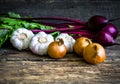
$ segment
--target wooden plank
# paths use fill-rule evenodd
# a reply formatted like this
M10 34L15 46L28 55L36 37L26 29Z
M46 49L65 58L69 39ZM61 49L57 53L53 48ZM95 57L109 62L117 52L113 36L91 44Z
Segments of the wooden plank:
M52 83L59 84L66 84L70 83L74 84L83 83L92 83L96 84L101 83L99 84L107 83L111 83L115 82L117 84L119 81L120 83L120 68L118 65L120 62L118 61L111 64L106 62L98 65L91 65L86 63L82 61L76 62L53 62L49 61L45 62L27 61L6 61L8 62L4 62L0 63L0 83L6 82L9 83L28 83L26 84L32 83L30 84L39 83L45 83L54 84Z

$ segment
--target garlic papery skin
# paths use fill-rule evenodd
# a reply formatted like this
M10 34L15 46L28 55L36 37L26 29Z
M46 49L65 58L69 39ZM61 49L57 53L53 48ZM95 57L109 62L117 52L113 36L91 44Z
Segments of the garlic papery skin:
M54 41L54 39L52 35L48 34L47 34L44 32L40 32L38 33L33 37L29 46L30 50L35 54L40 55L46 55L47 53L48 47L50 43Z
M56 40L58 40L58 38L62 38L67 49L67 52L73 52L73 46L75 42L75 39L73 37L66 33L62 33L58 35L55 39Z
M15 48L19 50L29 49L29 44L31 40L31 39L34 35L33 32L25 28L20 28L16 30L15 30L12 35L10 39L10 41Z

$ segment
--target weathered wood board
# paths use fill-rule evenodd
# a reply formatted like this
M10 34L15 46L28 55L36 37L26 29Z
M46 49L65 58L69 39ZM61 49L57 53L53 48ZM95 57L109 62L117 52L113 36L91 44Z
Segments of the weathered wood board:
M53 59L46 55L47 56L39 56L34 54L30 51L29 50L25 51L19 51L13 48L9 47L2 47L0 50L0 84L42 84L78 84L82 83L98 84L114 84L112 83L119 84L120 82L120 46L116 45L108 47L104 48L106 49L107 58L104 63L103 63L96 65L91 65L85 62L83 58L76 55L74 53L68 54L63 58L61 59ZM120 42L120 38L119 36L116 40L116 42Z

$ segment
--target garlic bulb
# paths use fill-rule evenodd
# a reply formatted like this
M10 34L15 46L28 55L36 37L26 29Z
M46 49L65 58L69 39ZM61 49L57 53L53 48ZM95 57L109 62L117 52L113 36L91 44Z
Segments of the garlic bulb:
M12 35L10 39L10 41L14 47L18 49L18 50L22 50L27 49L29 48L29 44L31 40L31 38L35 35L32 33L33 32L24 28L20 28L16 30L15 30Z
M48 34L47 34L44 32L39 32L39 33L35 35L32 39L30 44L29 47L33 53L40 55L46 55L47 53L48 47L50 43L54 41L54 39L52 35Z
M59 39L57 38L62 38L66 47L68 52L73 52L73 46L75 42L75 39L71 36L66 33L61 33L61 34L57 36L55 40Z

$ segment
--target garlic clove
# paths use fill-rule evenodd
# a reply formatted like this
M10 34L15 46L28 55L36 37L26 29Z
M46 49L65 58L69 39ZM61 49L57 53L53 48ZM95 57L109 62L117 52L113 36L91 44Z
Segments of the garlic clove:
M17 37L16 40L15 38L13 43L14 45L13 46L19 50L22 50L23 46L23 44Z

